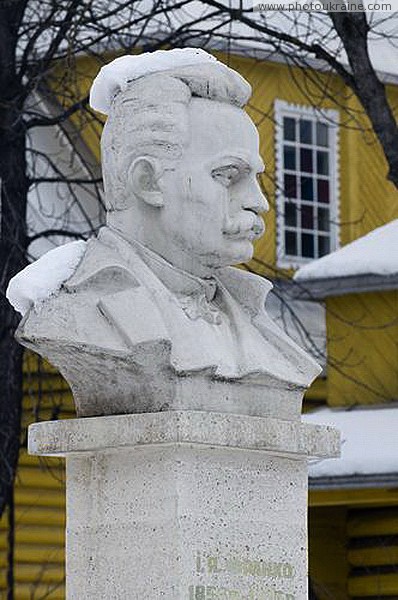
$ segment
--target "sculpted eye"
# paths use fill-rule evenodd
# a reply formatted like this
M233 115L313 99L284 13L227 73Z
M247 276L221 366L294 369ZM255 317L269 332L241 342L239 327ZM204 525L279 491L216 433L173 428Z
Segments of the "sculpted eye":
M227 187L236 182L240 177L241 173L239 167L232 165L228 165L226 166L218 167L212 171L212 177L223 185Z

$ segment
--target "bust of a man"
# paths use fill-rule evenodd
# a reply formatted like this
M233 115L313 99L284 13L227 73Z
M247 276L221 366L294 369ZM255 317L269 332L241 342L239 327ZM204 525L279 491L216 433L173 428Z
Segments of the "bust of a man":
M265 232L261 214L269 208L256 178L263 169L256 127L243 109L250 95L250 85L239 75L201 50L188 49L119 58L102 70L93 85L91 99L93 106L108 115L102 138L102 159L107 223L96 239L89 241L77 269L56 294L30 308L17 331L20 342L48 358L63 374L72 387L79 415L91 415L185 409L218 411L299 418L302 393L318 372L318 366L273 324L265 311L265 298L271 286L267 280L231 266L251 259L254 241Z

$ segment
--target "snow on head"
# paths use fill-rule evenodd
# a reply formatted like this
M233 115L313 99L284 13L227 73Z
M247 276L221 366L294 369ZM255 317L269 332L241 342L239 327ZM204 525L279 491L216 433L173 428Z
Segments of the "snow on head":
M82 241L75 241L56 248L46 253L36 261L29 265L10 280L6 293L7 298L16 311L24 315L32 305L35 305L45 300L58 292L64 282L68 280L75 271L86 249L86 242Z
M300 281L318 279L364 275L370 274L391 275L398 273L398 219L372 231L366 235L329 254L302 267L296 273L294 279Z
M211 63L218 63L217 59L203 50L195 48L186 48L184 49L160 50L150 53L145 53L138 55L129 55L120 57L101 68L93 83L90 93L90 104L91 108L108 115L113 98L120 90L124 91L129 82L149 74L171 70L181 67L185 67Z

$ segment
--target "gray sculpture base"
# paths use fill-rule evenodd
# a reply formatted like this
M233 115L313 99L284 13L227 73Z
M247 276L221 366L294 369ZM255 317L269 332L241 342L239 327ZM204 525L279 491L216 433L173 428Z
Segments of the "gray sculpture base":
M307 456L338 456L339 439L336 431L293 421L203 412L166 412L82 419L34 424L30 429L29 448L32 454L67 456L67 600L305 600L307 596Z

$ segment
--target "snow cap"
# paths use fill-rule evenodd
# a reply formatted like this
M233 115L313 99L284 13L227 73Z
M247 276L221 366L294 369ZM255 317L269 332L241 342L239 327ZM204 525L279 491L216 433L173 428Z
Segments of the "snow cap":
M115 59L103 67L101 69L94 80L90 92L90 107L106 115L109 113L113 99L121 91L125 91L129 83L144 76L160 72L175 71L188 67L193 67L203 65L210 66L233 76L243 91L236 100L236 104L243 106L250 96L251 90L250 85L236 72L219 61L204 50L196 48L186 48L182 49L160 50L150 53L145 53L137 55L126 55Z
M54 248L45 254L36 261L26 267L10 280L6 293L6 297L15 310L23 315L28 311L31 306L39 304L58 292L65 281L66 281L72 276L76 269L85 252L87 243L84 241L76 241Z

